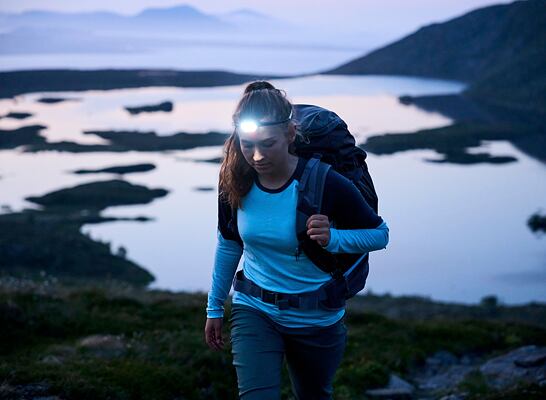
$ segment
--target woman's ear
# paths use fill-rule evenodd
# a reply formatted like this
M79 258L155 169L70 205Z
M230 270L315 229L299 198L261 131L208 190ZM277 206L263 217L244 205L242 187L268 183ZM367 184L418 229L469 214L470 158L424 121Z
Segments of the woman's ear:
M295 141L296 135L296 130L295 126L293 122L289 122L288 126L287 135L288 143L292 143Z

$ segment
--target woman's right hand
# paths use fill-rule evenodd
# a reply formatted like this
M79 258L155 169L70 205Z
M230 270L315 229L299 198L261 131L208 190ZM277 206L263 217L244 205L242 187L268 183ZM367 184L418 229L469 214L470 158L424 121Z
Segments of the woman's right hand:
M216 350L222 350L224 343L222 335L223 318L207 318L205 329L205 340L207 344L211 349Z

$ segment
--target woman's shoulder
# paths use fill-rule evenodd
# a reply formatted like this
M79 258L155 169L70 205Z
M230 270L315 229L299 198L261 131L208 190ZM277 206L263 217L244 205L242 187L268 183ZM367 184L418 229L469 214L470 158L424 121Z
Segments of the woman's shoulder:
M353 186L356 189L352 181L337 171L332 167L330 167L328 173L326 177L325 185L325 189L332 190L340 189L351 190Z

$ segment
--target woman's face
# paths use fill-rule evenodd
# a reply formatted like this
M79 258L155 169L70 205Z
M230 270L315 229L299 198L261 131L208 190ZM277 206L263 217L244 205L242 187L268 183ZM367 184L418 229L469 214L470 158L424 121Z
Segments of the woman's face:
M289 154L288 150L289 146L294 140L295 133L291 124L286 132L286 125L282 127L269 126L259 127L254 133L239 133L240 146L244 157L248 164L254 168L259 175L274 175L276 172L283 171L285 166L288 162L288 158Z

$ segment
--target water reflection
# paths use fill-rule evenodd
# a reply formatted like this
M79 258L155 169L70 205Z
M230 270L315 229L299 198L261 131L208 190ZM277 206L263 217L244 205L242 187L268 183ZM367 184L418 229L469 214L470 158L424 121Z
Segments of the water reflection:
M507 142L484 143L491 155L513 155L519 162L501 166L433 164L423 161L439 157L433 151L411 151L388 156L369 155L368 163L380 198L380 213L391 226L391 241L387 250L373 254L368 288L376 292L429 295L436 299L474 302L491 293L508 302L546 299L546 283L539 273L529 280L505 278L543 269L546 252L540 240L530 232L525 223L530 213L539 208L546 195L543 165L531 159ZM150 270L158 279L151 287L179 290L209 290L216 228L216 193L219 164L192 161L221 157L221 148L217 146L184 151L105 153L67 153L43 152L32 154L14 150L0 152L0 202L16 210L34 206L24 201L25 196L39 195L68 186L113 178L115 174L75 175L72 170L149 162L156 165L156 170L124 176L128 182L170 190L169 196L145 205L109 207L104 216L149 216L156 220L144 223L125 221L83 226L95 238L111 242L114 250L122 245L128 250L128 258ZM35 114L26 121L0 119L0 128L7 129L38 123L49 126L44 132L49 141L69 140L84 143L103 143L99 137L81 134L85 130L123 130L154 131L163 135L184 131L200 133L211 130L230 131L232 112L243 86L217 88L154 88L55 94L60 97L77 97L81 100L48 105L35 102L44 94L31 94L0 102L0 111L27 111ZM446 125L452 121L439 114L400 104L397 96L460 92L462 84L417 79L397 78L318 76L274 82L277 86L286 89L293 102L318 104L333 109L345 120L360 142L370 135L391 131L402 132ZM174 101L173 113L149 113L132 116L122 107L158 103L167 100ZM200 187L214 188L210 190L194 190Z

